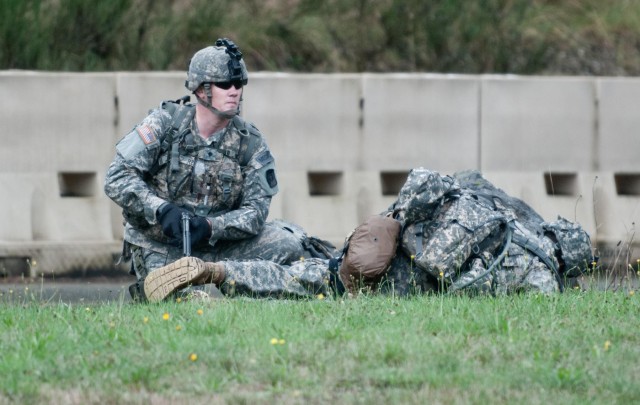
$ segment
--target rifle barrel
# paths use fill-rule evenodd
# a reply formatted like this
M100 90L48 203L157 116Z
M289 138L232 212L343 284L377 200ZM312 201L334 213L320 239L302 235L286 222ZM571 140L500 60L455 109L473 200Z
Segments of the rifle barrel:
M189 227L190 221L190 215L184 211L182 214L183 236L183 253L185 257L191 256L191 250L190 231Z

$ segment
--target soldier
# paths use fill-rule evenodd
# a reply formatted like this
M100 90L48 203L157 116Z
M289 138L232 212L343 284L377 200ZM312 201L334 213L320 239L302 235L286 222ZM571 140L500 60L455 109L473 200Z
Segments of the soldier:
M163 102L117 143L115 157L106 174L104 192L122 208L125 221L123 259L132 259L132 271L138 282L129 288L132 297L140 296L159 300L188 285L212 282L218 286L229 280L227 291L253 292L259 295L267 295L271 292L286 293L297 270L279 266L291 264L302 257L311 257L308 252L309 239L303 231L283 222L266 223L271 200L278 190L274 159L261 133L250 123L239 117L243 91L248 81L247 70L240 51L232 41L225 38L195 53L190 62L185 85L197 99L195 105L185 102ZM191 246L183 246L183 233L188 226ZM203 289L190 288L185 291L202 295ZM180 260L186 250L193 257ZM292 294L306 293L294 286ZM228 261L254 261L247 264ZM145 280L149 291L143 291Z

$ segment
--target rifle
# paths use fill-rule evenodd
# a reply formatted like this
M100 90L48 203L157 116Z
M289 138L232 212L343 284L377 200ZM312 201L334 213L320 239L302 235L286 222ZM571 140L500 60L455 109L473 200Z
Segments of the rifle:
M186 257L191 256L191 250L190 231L189 226L190 228L190 215L186 212L182 212L183 242L183 255Z

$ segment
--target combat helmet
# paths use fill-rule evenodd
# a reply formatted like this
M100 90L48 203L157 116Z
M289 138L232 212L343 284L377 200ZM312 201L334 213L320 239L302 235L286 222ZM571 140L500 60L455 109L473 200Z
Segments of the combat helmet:
M227 89L233 84L236 89L247 84L248 80L247 70L240 51L238 47L230 40L226 38L221 38L216 41L214 46L207 47L197 52L192 58L190 62L185 83L185 87L195 94L196 90L202 85L206 95L206 99L196 96L198 103L222 118L229 119L240 113L240 103L236 110L220 111L212 105L213 103L211 87L212 83L226 83L229 87L222 87Z
M186 88L193 92L201 85L205 83L226 82L241 81L244 86L248 81L248 76L246 66L242 58L242 54L237 46L230 40L226 38L216 39L215 45L207 47L195 53L190 62L185 85Z

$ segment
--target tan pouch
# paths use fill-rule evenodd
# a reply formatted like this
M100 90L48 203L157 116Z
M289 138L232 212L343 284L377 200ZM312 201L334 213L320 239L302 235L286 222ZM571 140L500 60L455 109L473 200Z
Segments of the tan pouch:
M354 230L348 238L344 256L340 268L340 277L347 289L352 290L355 284L359 282L370 284L379 280L386 272L392 259L395 255L401 228L400 222L390 217L376 215L369 218Z

